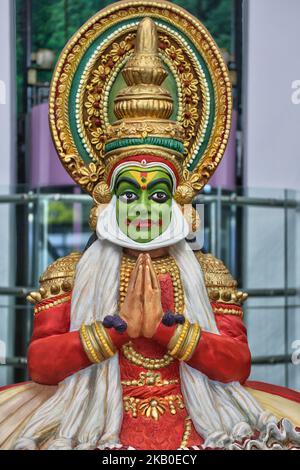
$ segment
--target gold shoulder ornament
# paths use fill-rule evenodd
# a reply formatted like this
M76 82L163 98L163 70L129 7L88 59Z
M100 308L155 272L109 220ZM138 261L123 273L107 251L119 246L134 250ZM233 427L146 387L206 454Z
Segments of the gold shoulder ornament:
M194 251L195 255L201 266L204 277L205 283L210 301L219 302L227 304L234 304L240 306L247 298L249 294L239 291L237 288L237 281L232 276L222 261L218 259L211 254L205 254L200 251Z
M73 252L68 255L60 258L48 266L46 270L39 279L40 285L40 289L36 292L32 292L27 296L27 300L34 304L41 302L41 301L50 299L59 295L70 293L73 287L74 278L75 276L76 266L81 256L81 252Z

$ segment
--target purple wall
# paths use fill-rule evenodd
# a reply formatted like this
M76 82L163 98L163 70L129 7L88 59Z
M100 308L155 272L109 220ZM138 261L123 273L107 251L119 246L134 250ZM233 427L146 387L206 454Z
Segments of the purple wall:
M236 139L237 117L237 111L233 110L231 131L227 147L224 155L219 166L211 179L209 183L213 188L220 187L226 189L235 189L236 159Z
M48 119L48 104L44 103L33 107L31 114L31 126L30 130L31 136L31 166L30 179L31 187L34 188L46 186L74 185L73 181L69 176L60 162L51 137Z

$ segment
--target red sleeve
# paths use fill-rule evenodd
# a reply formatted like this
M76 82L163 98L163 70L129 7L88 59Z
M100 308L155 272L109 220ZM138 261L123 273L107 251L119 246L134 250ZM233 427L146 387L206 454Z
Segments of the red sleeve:
M70 312L71 300L52 306L54 302L62 299L58 296L37 304L34 325L33 333L28 351L28 363L29 373L33 381L43 384L53 385L58 383L70 375L82 369L91 365L91 363L86 354L83 348L78 331L69 332L70 322ZM128 341L126 334L121 334L112 329L106 329L118 349L124 342ZM51 307L40 310L43 307L49 306L50 303Z
M233 381L245 382L250 374L251 362L251 355L248 347L246 329L241 318L237 315L217 315L215 316L220 335L202 331L198 345L192 357L187 363L194 368L199 370L209 377L210 379L226 383ZM159 342L166 347L172 335L172 331L166 332L168 328L160 324L154 337Z
M71 303L70 298L65 302L63 296L57 296L36 305L35 312L33 332L28 351L28 363L29 373L33 381L43 384L54 385L66 378L66 377L91 364L84 351L81 342L78 331L69 332L70 322L70 309Z

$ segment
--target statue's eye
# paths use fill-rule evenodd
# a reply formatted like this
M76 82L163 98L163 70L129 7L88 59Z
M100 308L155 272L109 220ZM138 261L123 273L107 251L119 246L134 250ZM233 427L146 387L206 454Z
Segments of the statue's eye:
M126 191L119 196L119 200L125 203L130 203L136 201L138 198L138 196L134 193L130 191Z
M151 195L149 199L150 199L156 202L161 203L165 203L169 198L169 197L165 192L161 191L157 191Z

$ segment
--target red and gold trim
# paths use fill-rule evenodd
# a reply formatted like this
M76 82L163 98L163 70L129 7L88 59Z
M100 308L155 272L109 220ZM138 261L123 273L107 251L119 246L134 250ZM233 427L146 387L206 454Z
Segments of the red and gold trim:
M47 299L38 303L34 309L34 315L36 315L42 311L44 311L62 304L71 300L71 296L69 293L68 295L62 294L62 295L54 297L50 298L52 299Z
M236 315L242 318L243 318L243 311L241 307L237 305L233 304L228 304L217 302L211 302L212 307L214 314L223 315Z

